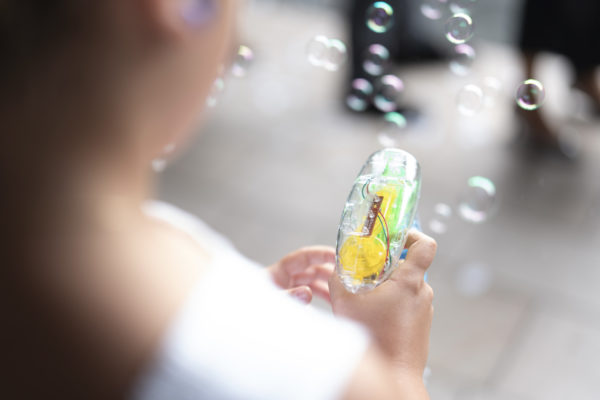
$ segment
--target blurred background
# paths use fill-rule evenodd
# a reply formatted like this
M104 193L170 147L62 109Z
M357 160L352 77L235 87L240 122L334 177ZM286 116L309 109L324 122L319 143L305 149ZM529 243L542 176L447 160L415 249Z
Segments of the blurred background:
M240 50L231 72L216 84L202 131L191 147L166 163L157 160L156 168L161 170L159 198L191 211L230 239L242 253L262 264L270 264L296 248L312 244L335 245L338 224L346 198L360 168L370 154L386 146L396 146L413 153L422 165L423 185L419 213L423 230L437 239L440 250L428 277L436 293L427 384L433 399L598 399L600 395L600 266L600 120L594 116L594 102L573 87L573 65L566 56L545 51L538 53L534 76L527 76L519 43L524 27L524 2L516 0L445 1L411 0L388 2L394 15L388 16L384 7L368 10L375 2L310 0L286 1L246 1L240 14ZM563 34L570 26L561 17L533 29L542 35ZM530 139L538 116L552 129L554 139L545 143ZM527 78L535 78L542 87L523 86ZM368 46L379 43L386 51Z

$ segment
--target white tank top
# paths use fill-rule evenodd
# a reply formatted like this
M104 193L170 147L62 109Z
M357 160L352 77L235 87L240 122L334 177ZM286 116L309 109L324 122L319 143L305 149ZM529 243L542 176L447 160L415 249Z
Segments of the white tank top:
M205 247L210 246L212 254L211 266L196 285L173 321L165 336L153 362L136 382L131 398L135 400L238 400L332 400L340 398L370 341L365 329L347 320L338 319L323 312L301 305L275 286L265 271L239 254L230 243L194 217L164 203L151 203L145 208L148 214L166 221L196 237Z

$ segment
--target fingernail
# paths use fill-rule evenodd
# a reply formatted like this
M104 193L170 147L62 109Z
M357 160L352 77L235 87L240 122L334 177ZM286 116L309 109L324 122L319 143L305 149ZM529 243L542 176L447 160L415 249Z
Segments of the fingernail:
M310 301L310 297L308 293L304 291L298 291L293 293L293 296L297 299L304 303L308 303Z

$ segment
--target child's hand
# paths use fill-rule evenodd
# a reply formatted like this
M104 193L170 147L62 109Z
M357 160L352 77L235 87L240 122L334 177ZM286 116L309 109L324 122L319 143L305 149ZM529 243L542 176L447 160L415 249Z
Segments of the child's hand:
M432 288L424 281L424 275L433 261L436 251L436 242L424 234L413 230L409 232L406 245L408 252L406 258L391 275L389 279L371 291L353 294L346 290L337 276L332 276L330 281L331 295L334 313L346 316L361 322L370 330L380 347L397 367L418 377L422 376L428 353L430 328L432 320L433 310L432 302L433 296Z
M278 262L272 265L267 268L275 283L280 287L287 290L290 294L305 303L309 303L312 299L313 293L322 298L330 302L328 281L334 271L335 259L335 249L327 246L312 246L302 248L291 253L286 256Z

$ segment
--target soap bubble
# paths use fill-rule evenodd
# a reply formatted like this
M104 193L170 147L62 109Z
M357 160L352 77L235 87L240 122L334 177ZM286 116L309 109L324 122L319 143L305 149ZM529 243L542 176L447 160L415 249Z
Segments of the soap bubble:
M460 267L455 278L455 284L458 292L465 296L472 297L480 296L488 292L492 284L493 274L490 268L484 264L473 262Z
M545 90L542 84L538 81L534 79L527 79L518 87L516 95L516 99L518 106L525 110L534 110L538 108L543 104L545 97Z
M167 160L163 158L157 158L152 161L152 168L155 172L159 173L164 171L167 165Z
M239 48L232 65L232 74L237 77L243 77L247 74L247 70L249 66L252 62L254 57L253 51L248 47L242 44Z
M434 214L433 218L429 221L429 227L431 231L437 234L443 234L447 232L448 226L448 222L452 215L452 208L448 204L442 203L437 203L434 208Z
M386 112L396 111L399 99L402 94L404 89L404 85L401 79L393 75L384 75L378 82L374 103L375 107L381 111Z
M447 0L423 0L420 9L422 14L427 18L433 20L439 20L443 15L445 11L447 4Z
M423 381L425 385L427 385L429 380L431 376L431 368L428 366L426 366L423 373Z
M454 54L450 62L450 68L453 73L459 76L464 76L468 75L470 71L476 55L475 51L472 47L467 44L460 44L455 46L454 50Z
M484 177L479 176L475 176L468 179L468 186L461 197L458 210L460 216L465 220L469 222L478 224L487 220L494 209L496 201L496 189L494 183L490 180Z
M467 12L467 13L477 4L478 0L453 0L450 4L450 10L454 13Z
M176 150L176 144L174 143L170 143L164 147L163 150L163 154L168 155L172 153Z
M353 81L351 85L351 89L346 99L346 103L351 110L358 111L365 111L368 107L370 105L370 101L373 94L373 87L371 83L365 79L359 78Z
M383 33L389 30L393 24L394 21L393 16L394 12L392 7L388 3L381 1L377 1L370 6L367 10L367 24L368 28L377 33Z
M307 59L311 65L323 68L330 71L336 71L347 61L347 49L345 43L338 39L330 39L323 35L317 35L308 42L307 49Z
M329 47L329 40L326 36L322 35L317 35L310 40L307 46L307 58L309 63L314 66L321 66L324 64L324 60L326 59Z
M452 215L452 209L448 204L442 203L438 203L434 208L434 210L435 214L445 218L450 218Z
M373 76L379 76L385 71L386 65L389 60L390 54L387 48L380 44L371 44L365 53L364 58L363 67L366 72Z
M495 104L497 99L500 95L502 90L502 83L497 77L488 76L483 78L482 83L482 87L484 95L484 102L485 106L490 107Z
M212 108L216 106L218 101L218 98L225 89L225 82L223 78L222 77L218 77L213 83L211 90L211 92L208 97L206 101L208 107Z
M400 140L406 133L407 121L403 115L397 112L387 112L384 117L384 124L378 135L378 140L383 147L397 147Z
M468 14L462 13L457 13L448 19L446 23L446 36L447 40L454 44L461 44L471 39L473 35L473 23L472 19Z
M345 44L341 40L337 39L330 39L328 43L328 47L326 53L325 58L323 62L323 66L326 70L333 71L337 70L346 62L347 58L347 49Z
M460 90L457 96L457 107L460 113L466 116L472 116L478 113L482 109L484 97L482 89L478 86L474 84L467 84Z

